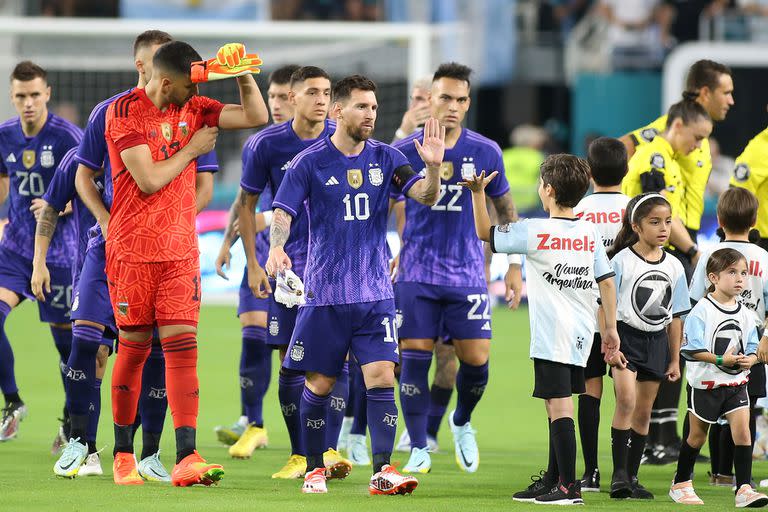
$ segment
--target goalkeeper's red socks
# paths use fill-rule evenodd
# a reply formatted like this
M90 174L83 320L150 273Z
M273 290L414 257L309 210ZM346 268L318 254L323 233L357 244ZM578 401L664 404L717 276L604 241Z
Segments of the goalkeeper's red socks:
M113 420L118 425L130 425L134 423L141 386L142 369L151 349L151 338L143 342L133 342L120 337L112 377L112 398Z
M197 372L197 365L198 353L196 337L195 333L186 333L165 338L161 340L166 363L166 386L168 400L175 428L186 427L196 428L199 405L199 382Z

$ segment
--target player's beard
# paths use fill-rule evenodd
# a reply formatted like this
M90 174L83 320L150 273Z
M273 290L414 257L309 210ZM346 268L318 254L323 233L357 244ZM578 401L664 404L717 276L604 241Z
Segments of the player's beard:
M370 138L372 131L368 134L365 134L362 126L352 127L354 126L347 126L346 131L348 136L353 139L357 143L365 141Z

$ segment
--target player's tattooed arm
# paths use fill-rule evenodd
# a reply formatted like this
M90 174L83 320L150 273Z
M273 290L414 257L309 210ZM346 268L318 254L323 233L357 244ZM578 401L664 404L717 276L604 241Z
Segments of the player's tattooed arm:
M517 213L510 191L501 196L490 199L493 204L497 215L497 220L499 225L507 224L518 220Z
M270 233L270 248L278 247L283 248L290 234L290 228L292 221L292 217L287 212L277 207L273 212L273 218Z
M45 293L50 293L50 275L46 265L46 258L51 241L60 215L58 211L46 203L40 212L37 218L36 233L34 246L33 269L31 280L31 289L36 298L41 301L45 301Z

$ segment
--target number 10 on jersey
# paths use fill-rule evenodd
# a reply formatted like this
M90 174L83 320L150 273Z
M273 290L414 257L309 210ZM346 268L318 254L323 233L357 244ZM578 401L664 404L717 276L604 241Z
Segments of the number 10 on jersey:
M342 200L345 207L345 214L343 218L344 221L351 221L358 220L362 221L367 220L370 216L370 210L369 197L367 193L359 193L355 195L346 194Z

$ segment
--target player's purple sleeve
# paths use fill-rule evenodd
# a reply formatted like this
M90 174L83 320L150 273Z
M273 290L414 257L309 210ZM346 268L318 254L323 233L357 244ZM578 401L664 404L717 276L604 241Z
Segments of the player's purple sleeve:
M197 158L197 172L206 172L215 173L219 171L219 167L217 157L215 150L213 150L208 153L201 155Z
M105 135L105 127L106 107L102 108L100 104L93 111L84 132L83 138L78 148L75 158L77 162L84 165L95 172L104 167L104 161L107 156L107 151Z
M264 191L268 180L269 172L269 168L262 157L263 149L259 143L261 139L258 135L252 138L245 144L242 154L242 166L243 170L240 184L242 189L253 194L259 194Z
M272 204L273 209L278 207L296 218L305 201L309 196L310 190L309 173L304 165L296 168L288 168Z
M77 148L73 146L65 155L60 162L44 195L43 199L56 210L60 212L65 210L66 206L75 196L75 179L77 167L77 162L75 159Z
M489 183L486 189L486 193L489 197L494 198L499 197L505 194L510 190L510 186L506 177L504 165L501 150L498 145L494 144L493 147L493 156L490 158L492 163L492 168L486 170L486 175L494 171L498 171L498 175Z

